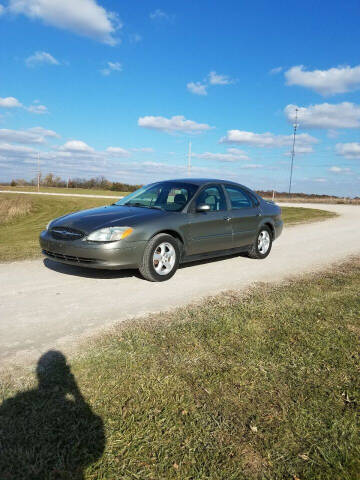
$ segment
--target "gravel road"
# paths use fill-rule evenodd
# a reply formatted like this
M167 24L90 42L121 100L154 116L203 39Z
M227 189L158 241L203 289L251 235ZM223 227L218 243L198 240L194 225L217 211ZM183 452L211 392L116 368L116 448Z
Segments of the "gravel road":
M34 361L49 348L67 349L82 337L131 317L183 305L208 295L212 295L228 289L242 289L258 281L277 281L292 275L315 270L354 254L360 254L360 207L347 205L291 204L311 208L321 208L337 212L341 216L325 221L290 227L284 230L283 234L274 244L270 256L264 261L254 260L239 256L192 264L182 267L170 281L162 283L152 283L144 281L133 271L121 272L95 271L68 266L41 259L19 262L0 264L0 365L13 361L21 363Z

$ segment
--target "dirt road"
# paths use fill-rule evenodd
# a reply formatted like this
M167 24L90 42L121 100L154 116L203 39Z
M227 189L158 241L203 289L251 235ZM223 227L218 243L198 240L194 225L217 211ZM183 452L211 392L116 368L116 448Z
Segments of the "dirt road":
M326 221L287 228L275 243L269 257L265 261L254 260L239 256L219 260L187 265L180 269L170 281L162 283L150 283L141 279L136 272L118 272L96 271L67 266L41 259L0 265L0 364L12 360L21 362L36 359L49 348L66 348L79 338L92 332L130 317L183 305L208 295L212 295L227 289L241 289L257 281L276 281L298 273L312 271L353 254L360 254L360 206L304 204L299 206L319 208L335 211L341 216Z

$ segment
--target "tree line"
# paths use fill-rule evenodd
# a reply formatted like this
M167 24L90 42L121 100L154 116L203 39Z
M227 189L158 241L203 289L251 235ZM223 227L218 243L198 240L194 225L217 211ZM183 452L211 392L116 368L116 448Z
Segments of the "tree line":
M50 172L44 176L41 175L39 180L40 186L49 187L72 188L78 188L100 190L107 190L125 192L131 192L136 190L143 185L134 185L121 182L114 182L110 181L103 176L94 177L89 179L81 178L70 178L66 181L59 176L57 176ZM38 177L37 177L29 181L24 179L13 179L10 183L11 186L36 186L38 183Z

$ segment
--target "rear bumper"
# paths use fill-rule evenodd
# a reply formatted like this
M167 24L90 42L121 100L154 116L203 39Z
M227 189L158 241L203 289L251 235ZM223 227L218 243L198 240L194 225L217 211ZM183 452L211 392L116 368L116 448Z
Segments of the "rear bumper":
M43 255L55 261L67 264L99 269L118 269L137 268L141 262L146 242L126 242L126 244L121 244L121 242L101 243L98 244L81 240L73 240L75 241L53 239L47 231L43 231L40 235L39 240Z

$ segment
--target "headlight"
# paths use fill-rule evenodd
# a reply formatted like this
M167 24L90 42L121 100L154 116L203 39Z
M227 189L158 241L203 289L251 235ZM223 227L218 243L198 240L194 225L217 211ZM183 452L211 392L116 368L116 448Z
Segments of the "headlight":
M108 228L103 228L93 232L87 237L87 240L101 242L114 241L123 239L130 235L134 230L130 227L106 227Z

